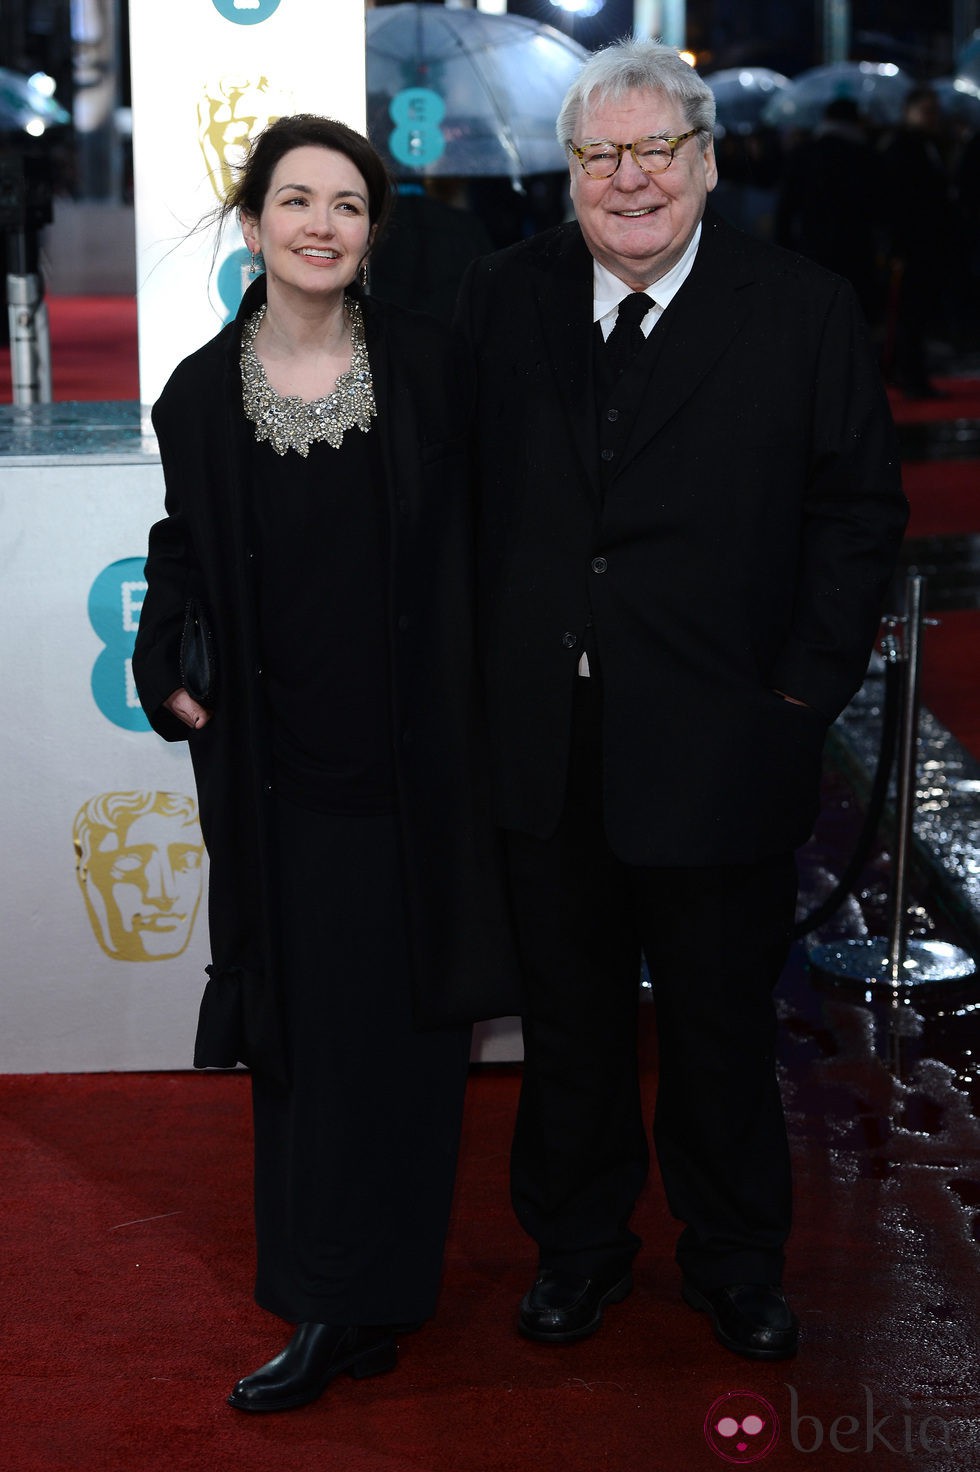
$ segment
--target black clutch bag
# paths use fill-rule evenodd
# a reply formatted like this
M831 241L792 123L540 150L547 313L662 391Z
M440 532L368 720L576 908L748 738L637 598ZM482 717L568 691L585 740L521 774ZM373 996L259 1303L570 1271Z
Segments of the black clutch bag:
M191 697L208 710L214 707L217 685L217 672L214 641L209 621L198 598L191 596L187 601L184 624L180 641L179 664L182 685Z

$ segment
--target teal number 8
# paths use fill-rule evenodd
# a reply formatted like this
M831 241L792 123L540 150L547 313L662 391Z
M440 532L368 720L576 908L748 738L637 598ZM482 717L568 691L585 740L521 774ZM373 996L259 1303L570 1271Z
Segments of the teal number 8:
M398 162L406 165L421 167L435 162L445 150L445 138L439 125L445 115L445 102L436 92L425 88L407 88L395 95L389 105L389 113L396 126L388 140L390 151Z

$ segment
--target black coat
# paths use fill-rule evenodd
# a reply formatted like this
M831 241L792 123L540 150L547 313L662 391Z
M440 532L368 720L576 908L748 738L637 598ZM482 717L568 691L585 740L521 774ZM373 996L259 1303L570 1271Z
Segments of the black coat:
M239 355L241 324L265 297L262 277L246 296L236 321L177 367L152 412L165 474L167 517L150 530L146 593L132 665L140 699L155 730L168 740L189 739L210 866L209 913L212 959L194 1060L200 1066L245 1063L280 1074L274 977L277 927L272 884L270 733L259 662L247 444L254 431L242 412ZM398 807L412 951L416 1021L423 1027L464 1022L520 1010L515 968L488 810L479 688L473 660L472 535L463 438L451 404L447 331L428 319L368 299L362 302L388 489L391 557L388 595ZM213 718L194 734L162 707L181 682L177 656L186 600L193 593L202 599L213 624L220 683Z
M604 807L608 839L621 860L648 866L751 862L805 842L816 813L824 732L862 682L906 518L893 425L865 329L849 285L807 261L749 238L709 212L691 274L663 315L634 366L647 374L627 437L601 475L597 394L593 378L592 261L576 224L560 227L474 264L463 284L459 320L476 376L473 397L480 475L481 610L498 819L506 827L547 838L556 828L564 799L573 686L590 616L602 674ZM773 692L781 690L812 707L792 706Z

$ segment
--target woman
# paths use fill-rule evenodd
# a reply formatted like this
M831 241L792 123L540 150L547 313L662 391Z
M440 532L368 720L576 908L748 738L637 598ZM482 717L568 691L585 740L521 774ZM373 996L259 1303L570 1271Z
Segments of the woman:
M390 186L381 160L362 136L329 119L300 115L280 119L258 136L222 217L236 211L254 263L261 252L266 271L248 288L236 321L177 367L153 411L166 482L166 518L150 531L146 594L133 665L141 700L156 730L169 740L189 739L210 863L211 962L194 1055L197 1066L250 1065L253 1078L259 1304L298 1326L283 1352L233 1387L232 1406L268 1412L309 1403L340 1372L366 1377L395 1366L394 1325L415 1325L433 1313L448 1216L472 1019L519 1010L484 793L471 633L470 544L462 436L451 409L446 331L434 322L361 296L357 284L389 208ZM181 673L181 637L189 598L210 625L217 685L212 708L188 691Z

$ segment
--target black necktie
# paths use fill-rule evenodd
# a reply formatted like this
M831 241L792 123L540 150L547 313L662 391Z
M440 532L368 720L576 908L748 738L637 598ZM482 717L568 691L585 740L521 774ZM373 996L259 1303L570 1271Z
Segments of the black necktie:
M645 340L640 325L642 320L655 304L645 293L633 292L621 301L615 325L605 344L607 360L616 379L628 366Z

